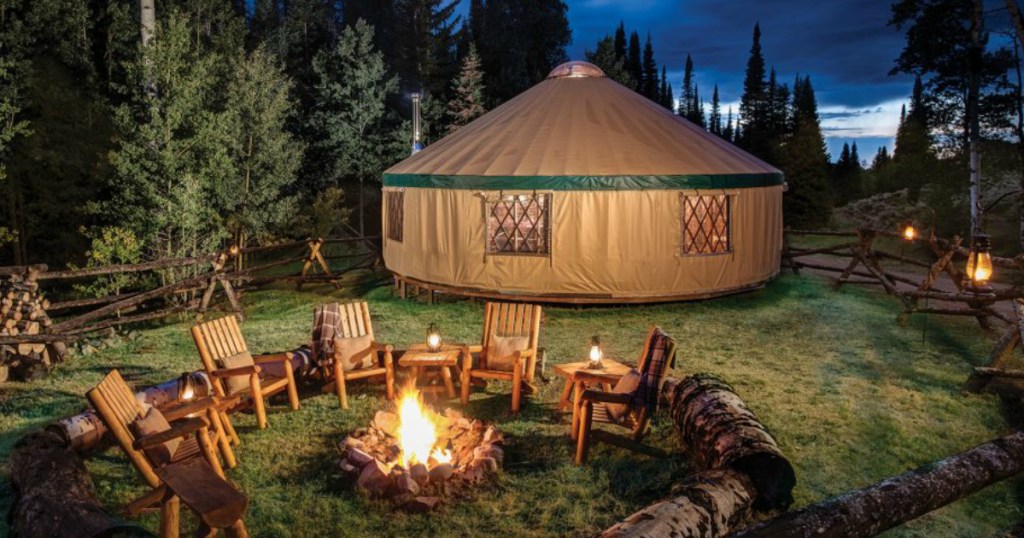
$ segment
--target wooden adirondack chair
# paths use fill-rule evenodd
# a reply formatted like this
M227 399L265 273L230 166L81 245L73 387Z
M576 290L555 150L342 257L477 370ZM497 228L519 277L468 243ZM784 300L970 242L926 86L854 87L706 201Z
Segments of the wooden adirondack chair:
M225 380L231 377L247 377L249 382L248 389L235 392L248 398L247 402L244 398L242 403L252 403L260 429L267 428L267 417L264 400L286 389L291 409L296 410L300 407L295 380L287 355L282 353L270 355L253 356L254 365L232 368L222 368L221 361L234 355L249 351L234 315L229 315L225 317L193 325L191 331L205 369L211 381L216 395L223 396L230 395ZM284 363L284 378L262 373L261 366L272 363Z
M647 431L650 417L656 406L661 387L669 369L675 362L676 342L658 327L651 327L636 369L640 379L638 387L630 392L618 392L590 389L585 390L578 396L576 404L580 418L578 431L572 433L577 442L575 464L586 463L591 440L597 440L657 457L667 456L665 452L640 442ZM593 429L593 422L605 423L630 430L629 435L620 435L606 431ZM615 420L609 411L608 404L626 405L625 412L619 420ZM584 370L576 373L581 379L587 375ZM642 398L638 398L638 391L645 391Z
M519 412L522 392L526 391L532 394L536 392L533 383L536 366L542 309L538 305L488 302L485 307L485 320L481 344L468 346L468 353L464 354L461 376L461 402L468 405L471 383L477 379L497 379L512 381L512 400L511 407L513 412ZM488 357L494 336L503 337L526 337L529 341L524 350L514 350L512 357L513 364L511 370L495 369L496 359L508 359L499 357ZM475 353L479 362L474 367L472 358Z
M222 448L230 448L224 434L218 439L210 430L210 420L217 420L216 403L213 398L203 398L162 413L168 421L173 421L169 430L141 437L133 432L132 424L144 415L144 411L119 373L115 368L101 382L87 393L87 397L123 451L150 487L151 491L129 504L127 510L132 516L159 507L161 511L161 537L173 537L179 535L180 501L195 511L205 530L227 527L234 536L247 536L242 517L249 500L226 481L214 445L219 443ZM155 464L144 451L178 438L183 439L167 463ZM233 459L226 462L233 467Z
M341 409L348 409L347 382L375 378L384 378L387 398L392 401L395 397L394 384L393 345L377 343L374 333L368 303L361 301L337 305L338 319L334 327L333 338L348 338L370 336L370 352L375 354L374 366L345 371L340 350L332 344L331 352L327 354L333 358L321 366L323 377L330 380L323 388L323 392L336 392ZM334 305L323 305L324 309Z

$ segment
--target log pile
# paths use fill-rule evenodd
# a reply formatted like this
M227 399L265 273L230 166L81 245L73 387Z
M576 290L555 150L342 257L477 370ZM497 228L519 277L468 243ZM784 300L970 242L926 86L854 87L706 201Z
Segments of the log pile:
M438 461L432 457L425 463L402 464L400 460L401 450L398 439L399 416L391 412L378 411L370 427L356 429L338 444L342 453L338 467L354 480L357 487L370 497L388 499L396 506L410 513L428 512L435 509L448 499L466 496L477 486L496 477L504 459L503 436L500 431L479 421L466 418L459 412L447 408L442 415L426 409L426 413L435 425L437 438L436 446L445 447L450 454L450 462Z
M39 271L33 267L23 274L11 274L0 282L0 337L34 336L44 334L53 324L47 313L50 302L40 294L38 281ZM45 376L51 366L63 360L67 352L66 343L59 341L46 342L30 342L0 345L0 360L13 379L21 381L31 381ZM5 381L0 374L0 381Z

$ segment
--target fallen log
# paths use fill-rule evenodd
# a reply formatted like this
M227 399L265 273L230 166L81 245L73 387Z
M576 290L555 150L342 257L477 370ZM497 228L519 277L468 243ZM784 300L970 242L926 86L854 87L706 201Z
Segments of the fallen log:
M136 525L118 519L105 511L95 494L90 476L79 456L57 435L48 431L30 433L16 443L10 462L10 480L17 494L9 516L13 527L22 538L42 538L71 536L85 538L118 536L153 536Z
M938 462L927 464L899 476L889 478L865 488L846 493L797 511L785 513L773 519L731 535L737 538L768 537L841 537L852 538L873 536L914 519L960 499L994 483L1013 476L1024 470L1024 432L1019 431L1005 437L982 444Z
M792 493L796 480L794 469L783 455L775 440L725 381L712 375L699 374L680 380L668 378L661 391L663 399L667 401L670 415L697 467L702 470L721 469L733 469L748 476L756 491L753 507L760 510L787 507L793 502Z
M689 477L673 490L674 497L651 505L637 512L600 534L604 538L645 537L649 538L688 537L703 537L712 538L726 535L749 518L752 500L757 495L752 484L747 476L737 471L727 469L700 472Z

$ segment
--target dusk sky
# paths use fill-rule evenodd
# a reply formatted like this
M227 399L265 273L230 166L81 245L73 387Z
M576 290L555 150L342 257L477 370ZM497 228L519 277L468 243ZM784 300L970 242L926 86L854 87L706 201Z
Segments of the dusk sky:
M599 38L613 33L619 21L624 21L628 31L636 29L643 40L650 31L658 64L666 64L675 96L679 96L686 54L692 55L701 94L709 104L714 83L718 82L724 115L728 106L738 107L744 70L751 44L753 24L761 22L762 46L767 64L776 67L780 80L791 84L797 73L812 76L830 152L835 160L844 142L856 141L861 159L870 161L880 144L891 147L901 107L912 89L911 77L887 75L903 45L903 34L888 25L890 0L621 0L567 0L573 41L568 50L571 59L583 59L585 50L594 48Z

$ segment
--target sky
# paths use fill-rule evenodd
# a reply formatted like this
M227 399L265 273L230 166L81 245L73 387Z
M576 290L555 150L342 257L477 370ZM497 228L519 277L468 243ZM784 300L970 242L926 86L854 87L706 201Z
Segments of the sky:
M844 142L856 142L862 160L870 161L881 144L891 149L901 107L911 92L913 79L905 75L892 76L888 74L903 46L903 33L888 25L890 0L566 0L574 39L568 50L571 59L584 59L585 50L594 48L599 38L613 33L621 19L629 30L636 30L644 40L650 32L657 63L666 65L675 95L679 96L686 54L692 55L699 92L709 102L714 84L718 84L724 111L730 105L737 109L744 72L751 45L753 25L759 22L762 30L762 49L768 66L775 66L780 80L791 84L797 73L812 77L830 153L836 159Z

